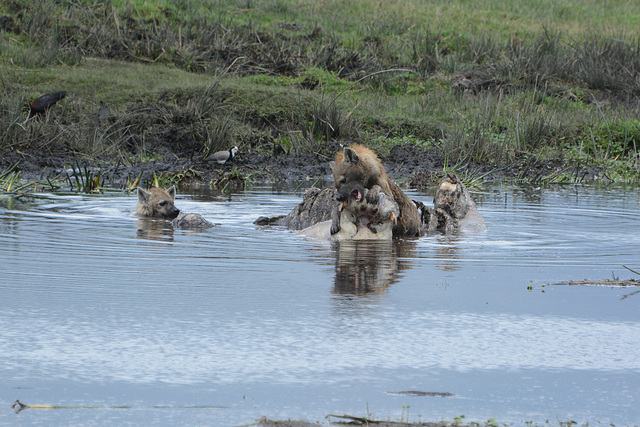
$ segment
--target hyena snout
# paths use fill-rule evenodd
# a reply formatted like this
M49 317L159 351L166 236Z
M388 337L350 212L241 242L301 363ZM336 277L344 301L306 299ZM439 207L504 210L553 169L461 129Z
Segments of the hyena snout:
M365 191L364 186L360 181L355 179L346 177L342 177L336 184L336 200L340 202L348 202L351 200L360 201L362 198Z
M356 187L349 190L343 189L339 189L337 193L336 200L340 202L346 202L351 199L357 201L361 201L363 197L364 189Z
M160 205L161 211L161 215L167 218L172 219L176 218L179 215L180 211L175 205L168 203L170 202L161 202ZM163 203L167 204L163 206Z

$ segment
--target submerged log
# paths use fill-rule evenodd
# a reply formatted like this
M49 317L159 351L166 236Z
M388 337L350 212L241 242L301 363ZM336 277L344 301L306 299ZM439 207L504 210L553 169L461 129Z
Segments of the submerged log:
M625 287L640 287L640 282L633 279L627 280L591 280L565 281L547 284L553 286L559 286L563 285L568 286L602 286Z

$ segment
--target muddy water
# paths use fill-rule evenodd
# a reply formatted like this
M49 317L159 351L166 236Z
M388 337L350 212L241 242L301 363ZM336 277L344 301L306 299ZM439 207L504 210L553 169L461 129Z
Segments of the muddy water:
M260 215L286 213L301 199L298 193L261 188L228 196L181 194L176 202L183 211L199 213L220 226L201 232L173 230L164 222L142 222L133 216L135 196L106 197L54 196L23 202L0 201L0 425L240 425L258 418L324 420L327 414L349 414L387 419L449 420L464 414L467 421L536 422L563 420L637 425L640 421L640 293L638 288L545 286L555 281L633 277L620 264L640 269L640 207L637 189L574 187L555 190L493 188L474 195L490 229L487 233L449 237L435 236L406 241L332 245L308 240L281 228L260 228L251 224ZM51 404L65 409L11 411L10 404L17 399L28 404ZM428 202L432 195L415 193L411 196ZM452 393L432 395L414 392Z

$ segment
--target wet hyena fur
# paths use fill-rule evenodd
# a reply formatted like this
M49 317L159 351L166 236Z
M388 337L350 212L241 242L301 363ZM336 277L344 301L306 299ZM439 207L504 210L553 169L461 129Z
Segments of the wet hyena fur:
M389 178L381 161L373 151L361 145L356 144L350 147L346 147L337 154L333 170L334 183L337 193L337 201L342 202L346 201L351 197L363 197L363 192L377 186L381 188L382 192L395 201L399 208L399 214L393 228L393 236L418 236L423 232L418 208L405 193ZM336 235L340 230L340 219L341 211L333 211L331 233Z
M138 203L135 210L136 215L143 217L162 218L171 220L177 217L180 211L174 204L176 192L175 185L167 190L155 187L145 190L141 187L137 187Z
M456 233L460 231L469 232L479 232L486 231L486 225L467 189L458 177L454 174L449 174L443 179L438 187L434 202L437 207L430 207L419 201L413 201L420 215L420 220L423 232L440 232L444 234ZM305 192L302 202L293 209L289 214L269 217L260 217L253 223L257 225L272 225L283 226L293 230L305 230L300 234L319 239L329 239L332 226L332 218L336 210L340 210L342 203L337 201L338 194L336 188L310 188ZM353 221L349 222L347 217L345 225L349 226Z
M396 224L399 213L399 206L391 197L385 194L379 186L375 185L370 189L364 189L361 193L350 195L346 200L342 202L338 210L340 214L340 230L332 235L332 240L346 240L350 239L357 240L371 239L382 240L391 240L393 236L393 228Z
M475 203L471 197L466 187L455 173L448 173L443 179L439 186L433 201L435 209L444 209L450 216L459 220L466 216L470 209L475 208Z
M339 209L340 204L336 199L336 192L334 188L326 188L322 189L313 187L306 190L303 196L303 200L286 215L268 216L262 216L255 220L254 224L263 226L270 225L284 226L293 230L301 230L317 224L331 219L333 210Z
M182 215L172 221L172 225L177 228L181 229L196 230L201 230L215 227L215 224L212 223L204 218L199 214L190 213Z
M477 210L476 205L466 187L460 179L455 173L447 173L440 183L433 200L434 208L428 208L419 202L415 202L420 209L423 224L425 231L439 231L445 234L450 234L458 231L477 232L486 231L487 227L481 215Z

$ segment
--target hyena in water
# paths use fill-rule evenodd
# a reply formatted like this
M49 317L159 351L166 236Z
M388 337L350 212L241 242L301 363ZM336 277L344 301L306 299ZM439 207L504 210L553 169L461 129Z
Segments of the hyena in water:
M399 213L398 204L390 197L385 194L379 186L375 185L372 189L364 189L361 197L350 197L340 205L338 209L340 216L340 230L332 236L332 240L372 240L391 240L393 236L393 228L396 224Z
M150 217L172 219L176 218L180 212L174 203L176 192L175 186L172 186L169 190L153 187L147 191L139 187L137 188L138 198L138 204L134 212L139 216L144 217Z
M399 215L393 226L393 236L418 236L423 231L419 212L416 206L409 198L388 176L378 156L371 150L361 145L355 145L350 148L345 147L343 152L338 153L333 170L334 182L337 192L337 200L344 203L350 203L351 199L360 202L365 196L366 191L378 186L384 194L392 199L399 206ZM340 212L335 209L332 218L331 234L337 234L340 230Z

